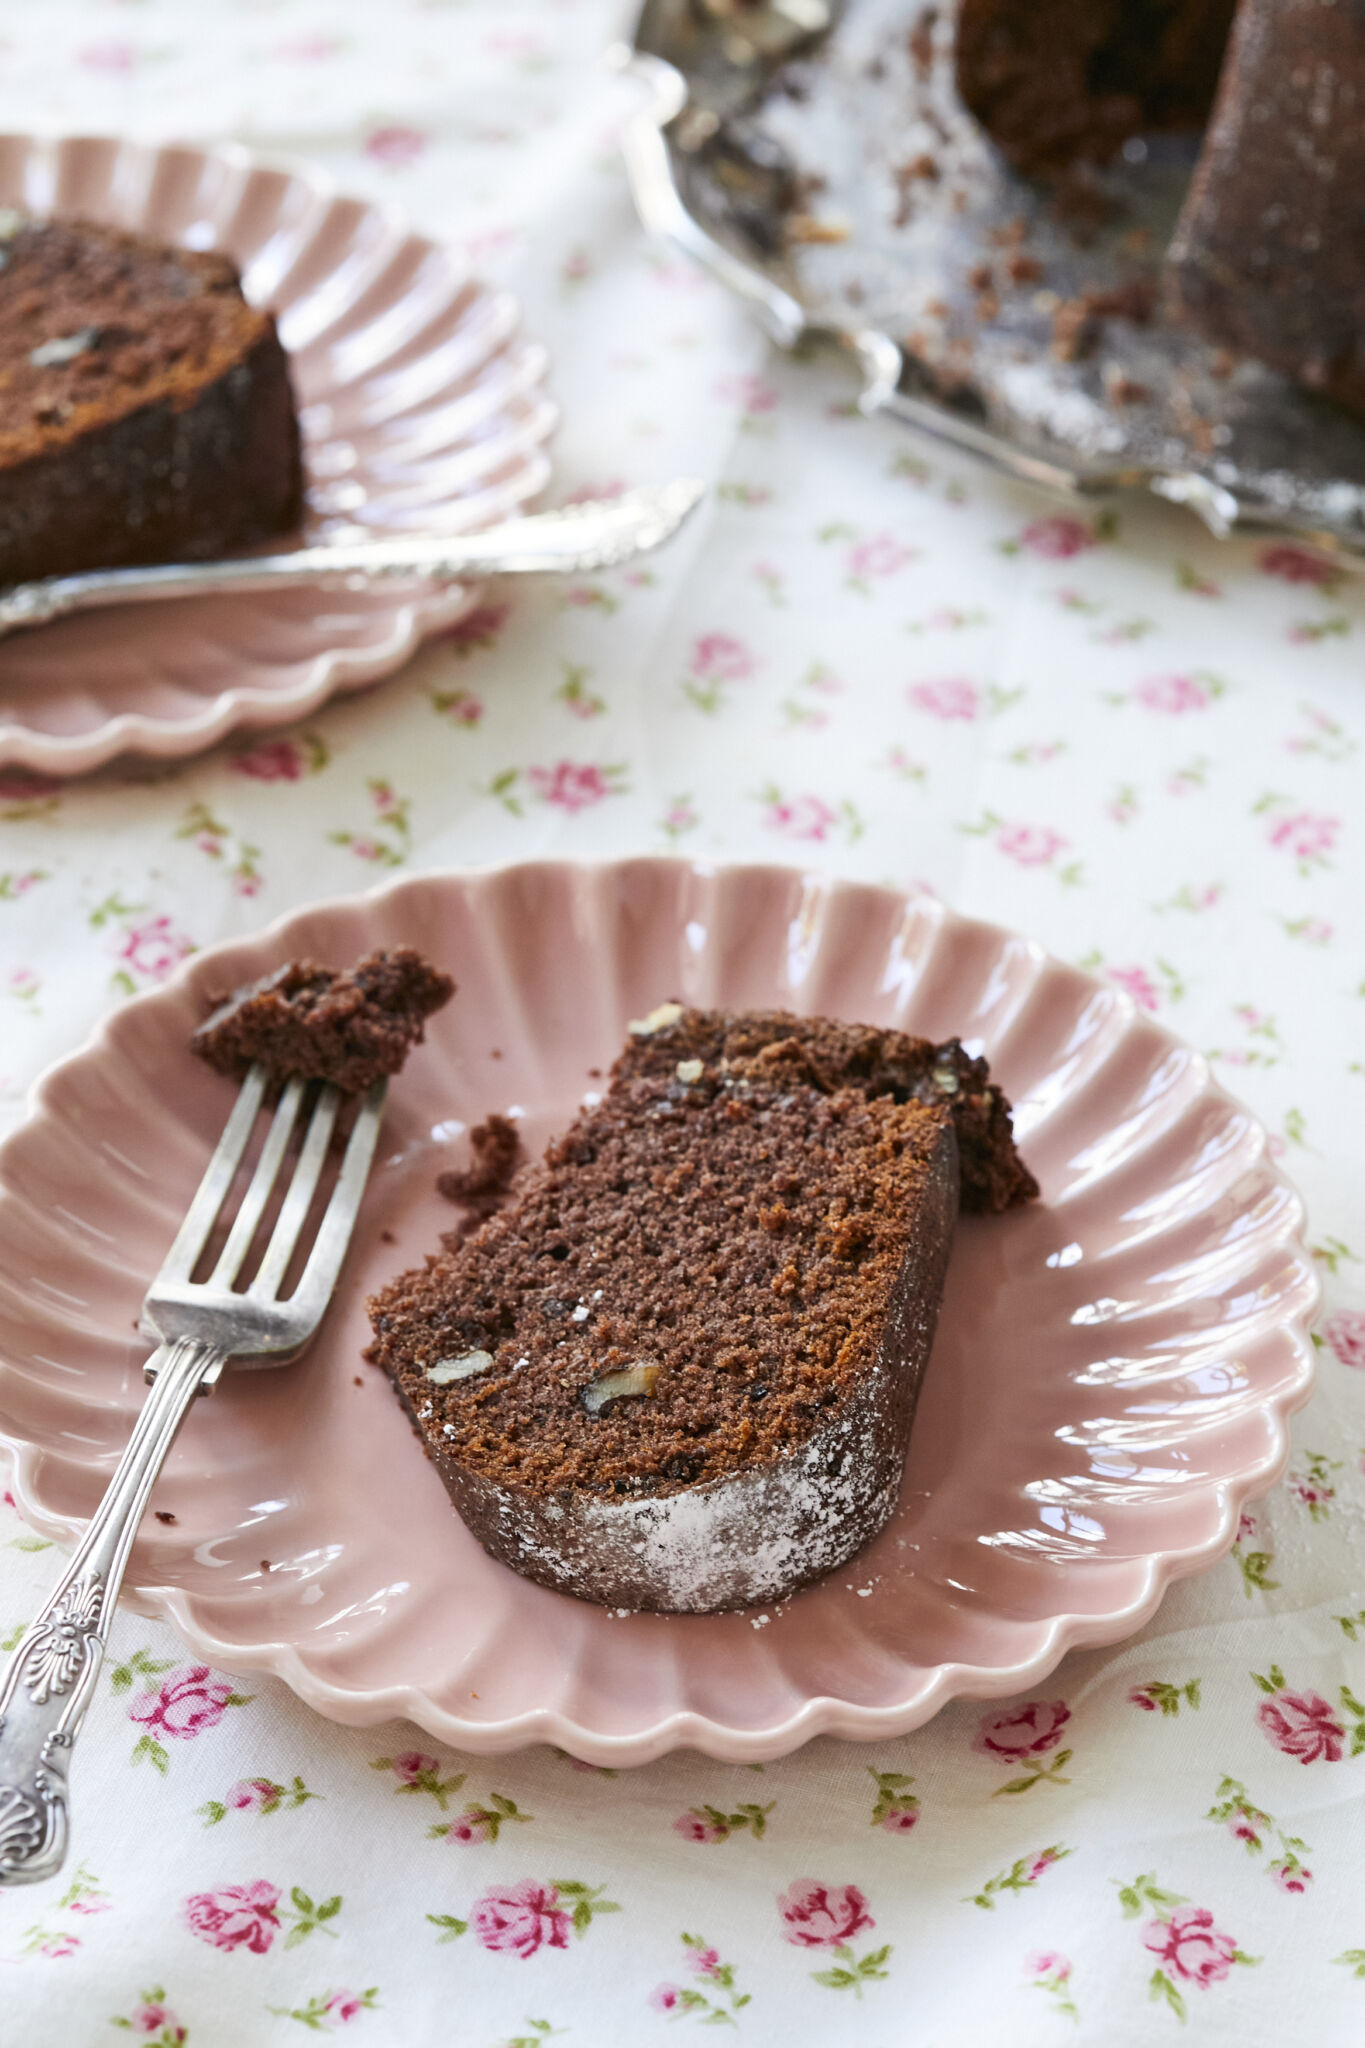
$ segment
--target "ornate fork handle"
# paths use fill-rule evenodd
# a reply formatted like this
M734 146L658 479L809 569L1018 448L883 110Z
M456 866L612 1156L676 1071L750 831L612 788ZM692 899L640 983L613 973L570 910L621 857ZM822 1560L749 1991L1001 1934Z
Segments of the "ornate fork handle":
M63 1862L68 1830L68 1771L72 1746L92 1697L127 1559L152 1486L195 1396L212 1390L225 1363L225 1354L205 1343L184 1339L158 1349L144 1368L151 1387L118 1468L61 1581L20 1642L0 1690L0 1883L37 1882L55 1873Z

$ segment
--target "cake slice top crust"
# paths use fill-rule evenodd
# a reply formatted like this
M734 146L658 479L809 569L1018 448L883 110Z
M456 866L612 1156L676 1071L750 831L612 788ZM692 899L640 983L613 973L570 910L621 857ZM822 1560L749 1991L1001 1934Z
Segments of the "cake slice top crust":
M435 1456L547 1496L568 1488L609 1496L663 1495L779 1459L808 1440L827 1410L845 1401L876 1366L897 1281L932 1188L934 1214L951 1213L957 1169L951 1121L941 1108L810 1086L779 1062L731 1060L725 1069L692 1059L663 1077L625 1072L518 1183L512 1202L477 1234L395 1281L371 1301L375 1359L389 1371Z
M612 1072L618 1078L671 1077L681 1063L699 1060L707 1067L749 1061L772 1062L824 1093L851 1088L873 1099L886 1096L897 1102L916 1101L941 1108L952 1116L960 1157L962 1209L967 1213L997 1213L1035 1199L1040 1188L1013 1143L1011 1106L990 1076L986 1060L969 1056L955 1037L939 1044L894 1030L773 1011L731 1011L688 1008L670 1001L630 1026L630 1040Z
M0 466L67 446L95 426L104 426L156 401L178 407L195 402L203 388L234 367L271 328L270 317L246 304L236 267L225 254L168 248L146 237L86 223L29 221L0 211Z
M222 1000L191 1037L191 1049L218 1070L235 1077L259 1060L275 1080L294 1076L331 1082L344 1093L361 1093L381 1076L397 1074L412 1048L423 1041L425 1021L449 1002L456 984L409 946L374 952L344 972L309 962L292 962Z

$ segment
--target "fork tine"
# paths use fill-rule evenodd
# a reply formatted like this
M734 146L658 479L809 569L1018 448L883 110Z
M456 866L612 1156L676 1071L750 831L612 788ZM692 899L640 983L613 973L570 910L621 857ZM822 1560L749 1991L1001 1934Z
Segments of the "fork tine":
M334 1190L319 1225L315 1243L290 1306L302 1313L321 1314L331 1295L350 1240L380 1129L388 1083L383 1077L371 1086L355 1119Z
M311 1117L295 1171L262 1261L246 1293L254 1299L274 1299L288 1266L310 1206L327 1154L341 1099L338 1089L329 1084L321 1089Z
M236 1102L161 1270L162 1279L187 1281L202 1250L234 1179L255 1122L266 1086L266 1072L258 1062L250 1067L240 1087Z
M256 1232L289 1143L307 1083L295 1075L285 1084L255 1170L209 1283L213 1286L227 1288L231 1286Z

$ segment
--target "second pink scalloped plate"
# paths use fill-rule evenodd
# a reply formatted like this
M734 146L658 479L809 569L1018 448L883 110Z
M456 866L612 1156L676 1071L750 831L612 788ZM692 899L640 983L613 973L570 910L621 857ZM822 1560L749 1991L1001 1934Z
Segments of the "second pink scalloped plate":
M153 146L109 138L0 136L0 205L43 217L77 217L146 233L173 245L225 249L240 265L246 297L275 311L299 402L308 490L307 540L474 530L512 516L547 484L545 445L557 415L543 388L547 353L521 335L515 300L471 277L455 251L416 234L391 210L337 194L325 177L305 166L260 160L239 147ZM58 777L85 772L128 750L169 758L197 752L241 727L264 728L302 718L336 692L359 687L396 670L424 637L454 623L476 601L474 589L410 586L404 591L297 590L156 602L77 615L0 641L0 763Z
M878 1739L914 1728L954 1695L1001 1695L1038 1682L1069 1647L1115 1641L1150 1616L1167 1584L1226 1550L1242 1503L1282 1470L1288 1413L1308 1397L1315 1279L1301 1240L1301 1203L1268 1159L1263 1131L1210 1078L1205 1062L1114 991L999 928L960 918L932 899L761 867L713 870L672 860L594 866L548 863L406 880L372 895L319 906L197 958L166 988L131 1002L37 1087L29 1120L0 1151L0 1433L15 1448L20 1505L46 1534L70 1535L97 1501L143 1393L134 1318L222 1124L233 1091L185 1049L208 996L302 954L343 965L374 946L410 942L455 973L460 991L392 1089L384 1137L342 1287L312 1352L291 1370L234 1376L190 1417L152 1502L175 1522L146 1521L132 1560L134 1598L173 1619L198 1654L233 1670L273 1670L324 1715L361 1724L401 1714L466 1751L493 1752L547 1740L598 1764L637 1763L684 1744L733 1760L771 1760L819 1733ZM462 1526L380 1374L364 1364L366 1292L433 1247L453 1216L433 1187L472 1124L493 1109L518 1109L533 1149L565 1122L611 1061L629 1019L668 999L824 1012L982 1044L1015 1106L1019 1141L1044 1190L1037 1207L961 1224L897 1517L852 1566L765 1614L689 1618L613 1614L535 1586L488 1559Z

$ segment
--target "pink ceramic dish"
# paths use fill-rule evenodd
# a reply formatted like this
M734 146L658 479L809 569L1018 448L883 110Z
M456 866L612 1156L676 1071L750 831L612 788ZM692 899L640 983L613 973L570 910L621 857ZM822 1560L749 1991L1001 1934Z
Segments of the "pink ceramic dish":
M394 1087L380 1154L339 1296L310 1355L289 1372L237 1375L191 1416L156 1494L129 1571L135 1601L174 1620L197 1653L232 1670L271 1669L323 1714L358 1724L400 1714L466 1751L493 1752L545 1740L603 1765L643 1761L682 1744L743 1761L776 1758L819 1732L878 1739L914 1728L954 1695L1000 1695L1038 1682L1069 1647L1117 1640L1152 1614L1167 1584L1227 1549L1243 1502L1281 1472L1288 1414L1308 1396L1315 1284L1298 1199L1269 1161L1261 1128L1211 1080L1205 1063L1109 988L1005 931L958 917L933 899L758 867L723 870L644 860L592 867L553 863L423 877L310 910L196 959L166 988L132 1001L37 1087L29 1119L0 1152L0 1433L16 1449L19 1504L45 1534L70 1536L95 1503L143 1393L134 1318L223 1119L232 1089L189 1055L185 1039L209 996L299 954L344 964L374 945L411 942L455 973L460 990ZM852 1565L765 1615L620 1616L537 1587L487 1558L457 1518L381 1375L363 1363L366 1292L431 1248L454 1214L433 1190L438 1170L465 1157L463 1132L494 1107L518 1113L533 1151L597 1085L632 1018L671 996L703 1003L788 1006L982 1041L1015 1106L1022 1147L1045 1190L1036 1208L961 1225L897 1518Z
M513 514L544 487L550 470L543 447L557 416L543 389L546 352L520 335L516 302L472 278L455 252L416 234L388 209L337 194L322 176L301 166L261 161L238 147L147 146L111 139L0 136L0 207L107 222L195 248L222 247L241 265L247 297L276 311L299 402L308 480L307 539L483 528ZM124 751L175 757L201 750L241 727L263 728L301 718L333 695L392 673L426 635L452 624L476 601L473 589L410 586L404 595L309 590L181 600L91 612L0 641L0 763L57 776L86 772Z

